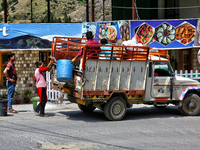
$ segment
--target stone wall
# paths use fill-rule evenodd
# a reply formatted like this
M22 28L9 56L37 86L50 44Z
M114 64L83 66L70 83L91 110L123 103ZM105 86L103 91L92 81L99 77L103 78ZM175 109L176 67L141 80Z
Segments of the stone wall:
M15 51L10 51L15 54L16 58L15 65L17 73L18 78L16 86L15 91L20 91L21 95L20 94L19 99L21 99L21 103L25 103L24 98L24 92L27 90L31 90L32 92L32 97L37 96L38 96L37 91L37 90L34 79L34 73L36 68L35 66L35 62L38 61L39 61L39 51L41 50L13 50ZM0 94L7 94L7 89L0 89ZM13 104L15 104L15 97L13 100Z

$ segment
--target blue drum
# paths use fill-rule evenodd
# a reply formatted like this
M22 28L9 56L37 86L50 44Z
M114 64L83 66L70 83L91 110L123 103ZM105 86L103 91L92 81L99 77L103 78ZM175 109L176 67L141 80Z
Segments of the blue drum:
M60 82L71 82L73 74L73 65L70 60L62 59L61 59L57 61L57 80Z

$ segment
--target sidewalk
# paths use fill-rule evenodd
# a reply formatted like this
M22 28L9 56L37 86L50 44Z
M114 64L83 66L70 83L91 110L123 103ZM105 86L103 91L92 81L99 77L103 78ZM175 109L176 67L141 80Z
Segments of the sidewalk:
M78 109L78 108L77 104L71 103L68 101L63 101L63 103L61 104L53 103L48 101L46 104L45 109L46 110L55 110L70 109ZM31 103L29 104L13 104L13 109L17 110L18 111L33 111L33 104Z

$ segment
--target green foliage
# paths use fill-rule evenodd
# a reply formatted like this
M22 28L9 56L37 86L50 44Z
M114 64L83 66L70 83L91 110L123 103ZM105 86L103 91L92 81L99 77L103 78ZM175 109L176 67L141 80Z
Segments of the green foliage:
M17 97L22 93L19 91L15 91L14 94L15 97Z
M36 1L35 4L36 7L38 5Z
M59 22L58 21L56 17L55 17L53 21L55 23Z
M59 16L58 20L58 23L61 23L61 18Z
M0 22L4 21L3 20L3 15L0 15Z
M11 8L12 11L15 12L15 9L14 4Z
M27 90L24 94L24 98L26 99L30 99L30 98L32 94L33 93L29 90Z
M8 95L6 94L2 94L4 95L0 95L1 98L8 98Z
M11 21L12 19L11 15L9 15L7 19L9 20L7 21Z
M64 22L66 23L70 23L71 21L71 17L70 16L68 17L66 13L64 16Z
M48 23L48 15L45 15L45 17L43 21L44 23Z
M84 0L77 0L81 5L85 5L86 1Z

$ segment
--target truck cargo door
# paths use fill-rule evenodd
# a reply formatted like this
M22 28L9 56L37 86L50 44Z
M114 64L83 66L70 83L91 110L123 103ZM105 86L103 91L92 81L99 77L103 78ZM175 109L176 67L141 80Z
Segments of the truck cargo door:
M170 98L170 87L171 83L170 79L172 78L172 70L170 65L169 62L154 62L153 69L154 67L154 74L152 81L152 85L151 96L156 98L157 97Z

